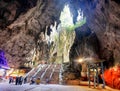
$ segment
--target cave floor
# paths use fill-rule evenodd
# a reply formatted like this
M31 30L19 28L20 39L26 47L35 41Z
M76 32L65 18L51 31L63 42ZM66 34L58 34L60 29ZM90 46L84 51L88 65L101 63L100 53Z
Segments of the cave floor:
M118 91L120 90L116 90L108 87L106 89L94 88L93 87L89 88L88 86L76 86L70 85L72 86L65 85L61 85L47 84L33 85L25 84L21 85L17 85L6 83L0 83L0 91L101 91L99 90L104 91Z

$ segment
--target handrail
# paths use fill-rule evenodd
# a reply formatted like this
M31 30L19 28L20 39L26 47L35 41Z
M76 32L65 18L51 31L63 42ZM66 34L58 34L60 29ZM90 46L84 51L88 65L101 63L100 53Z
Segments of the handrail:
M62 63L61 65L59 75L59 84L62 84L63 79L62 78L63 67Z
M36 68L31 68L33 69L29 71L24 77L27 77L31 72L32 74L32 71Z
M41 65L41 63L38 67L38 68L37 72L32 76L35 77L44 65Z
M50 68L51 64L45 69L45 70L43 74L41 76L41 80L43 78L49 68Z
M31 74L35 69L40 68L38 67L42 64L38 65L37 67L31 68L33 69L29 71L24 77L30 76L28 75Z
M50 75L49 80L52 78L54 71L55 73L56 64L55 64L53 69Z

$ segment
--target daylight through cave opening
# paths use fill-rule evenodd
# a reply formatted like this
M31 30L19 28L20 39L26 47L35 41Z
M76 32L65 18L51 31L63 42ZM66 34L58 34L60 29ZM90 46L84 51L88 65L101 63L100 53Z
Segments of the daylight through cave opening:
M61 22L56 29L54 27L56 26L56 22L54 26L51 26L52 31L51 32L50 37L49 35L50 42L51 40L53 44L51 45L50 50L50 62L56 62L54 61L61 63L61 59L62 61L63 62L67 62L71 61L69 59L70 56L69 55L72 44L73 45L75 37L75 29L82 26L86 21L84 17L83 19L83 12L80 11L82 10L78 10L78 14L77 18L76 16L77 20L75 24L73 23L74 21L72 13L70 11L69 5L66 4L64 7L63 11L61 12L60 19ZM57 54L56 56L54 55ZM55 46L56 44L56 48Z

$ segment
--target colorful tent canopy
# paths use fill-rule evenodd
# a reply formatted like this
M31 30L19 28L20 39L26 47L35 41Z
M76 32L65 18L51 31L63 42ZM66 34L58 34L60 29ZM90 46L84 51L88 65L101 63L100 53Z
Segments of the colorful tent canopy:
M0 50L0 69L10 69L10 67L8 65L6 58L4 56L4 51Z

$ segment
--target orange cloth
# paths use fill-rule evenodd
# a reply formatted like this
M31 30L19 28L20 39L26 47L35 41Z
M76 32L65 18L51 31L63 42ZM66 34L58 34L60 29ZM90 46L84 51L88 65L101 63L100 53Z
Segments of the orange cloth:
M118 67L111 68L107 70L105 70L104 74L104 78L107 85L113 88L120 89L120 66L116 66Z

